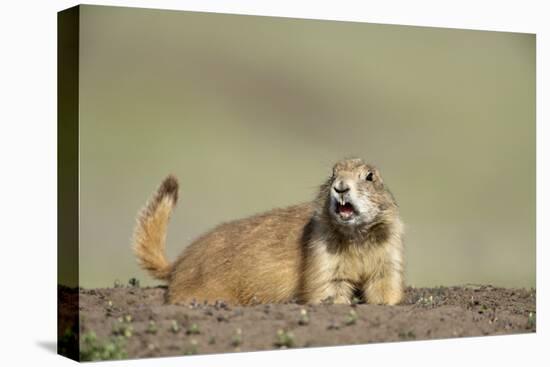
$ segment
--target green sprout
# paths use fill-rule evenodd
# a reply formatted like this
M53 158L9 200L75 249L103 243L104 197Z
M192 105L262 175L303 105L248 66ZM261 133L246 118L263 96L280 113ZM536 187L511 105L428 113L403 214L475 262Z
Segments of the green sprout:
M187 329L186 334L191 335L193 335L200 334L200 330L197 324L195 323L194 323Z
M93 331L91 331L82 335L82 344L80 350L80 361L95 361L106 360L123 359L128 357L125 347L124 338L120 336L114 337L105 342L100 342Z
M158 330L158 329L154 320L150 320L148 326L146 330L146 333L152 334L156 334Z
M308 325L310 320L309 321L309 316L307 310L303 308L300 311L300 317L298 321L298 324L301 325Z
M190 342L190 346L189 344L184 350L184 355L192 355L197 354L198 350L197 351L198 342L194 339L193 338Z
M345 322L346 325L351 326L349 325L353 325L357 322L358 318L358 315L352 308L346 317Z
M434 297L431 295L428 297L421 296L417 301L416 304L422 306L427 306L429 307L434 306Z
M527 328L531 329L536 327L536 315L532 312L530 312L528 316L527 324Z
M241 345L242 343L242 330L241 328L237 328L233 337L231 341L231 345L234 347L237 347Z
M408 340L416 339L416 335L415 335L414 331L411 330L407 332L400 332L398 335L401 339Z
M121 316L113 326L112 332L115 336L116 335L122 336L127 338L131 337L133 332L133 328L131 324L130 323L132 319L130 315L128 315L123 318Z
M277 338L274 344L278 347L281 348L292 348L295 344L294 340L294 336L292 332L281 329L280 328L277 332Z
M178 333L180 331L180 327L177 321L176 320L172 320L170 330L174 333Z

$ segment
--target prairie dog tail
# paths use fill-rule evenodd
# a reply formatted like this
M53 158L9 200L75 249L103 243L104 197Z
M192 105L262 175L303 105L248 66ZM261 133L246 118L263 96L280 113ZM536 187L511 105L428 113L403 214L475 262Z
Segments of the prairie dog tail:
M178 200L178 182L175 176L169 175L162 182L158 189L138 215L137 222L133 235L133 249L136 256L141 267L146 270L154 277L161 280L168 280L172 269L171 265L165 257L165 243L168 223L172 212Z

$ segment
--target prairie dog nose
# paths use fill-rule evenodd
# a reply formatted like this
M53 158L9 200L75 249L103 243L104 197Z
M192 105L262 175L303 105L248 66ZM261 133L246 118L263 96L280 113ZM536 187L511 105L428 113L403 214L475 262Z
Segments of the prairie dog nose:
M333 189L339 194L345 193L349 191L350 189L348 185L344 182L342 181L338 181L338 182L334 184Z

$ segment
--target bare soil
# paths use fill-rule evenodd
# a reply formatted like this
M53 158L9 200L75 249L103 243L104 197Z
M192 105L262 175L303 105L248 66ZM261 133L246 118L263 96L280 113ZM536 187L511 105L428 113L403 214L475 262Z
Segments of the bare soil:
M489 286L473 286L426 288L408 288L403 303L394 307L360 303L352 305L336 305L329 302L320 305L276 304L236 307L220 302L213 305L196 304L170 305L165 303L166 288L162 287L144 288L128 286L104 289L79 289L80 326L80 358L85 359L135 358L180 355L311 347L477 336L536 332L536 290L508 289Z

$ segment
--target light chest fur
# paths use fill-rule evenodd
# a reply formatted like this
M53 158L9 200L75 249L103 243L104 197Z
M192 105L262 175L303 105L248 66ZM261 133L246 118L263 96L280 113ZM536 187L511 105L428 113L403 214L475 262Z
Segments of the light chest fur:
M371 243L367 241L359 241L355 243L338 244L334 239L327 238L321 234L317 234L318 238L311 240L307 247L308 254L305 271L305 278L302 298L315 303L331 298L337 303L350 303L354 295L358 294L374 303L388 303L393 304L399 302L402 290L403 252L401 233L402 223L398 222L399 230L380 243Z

